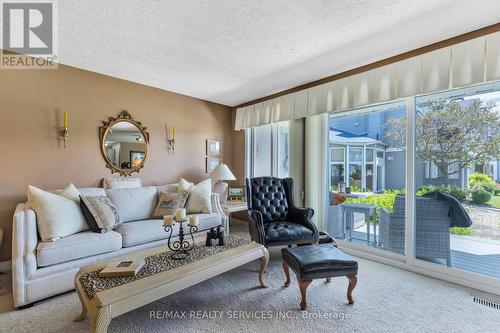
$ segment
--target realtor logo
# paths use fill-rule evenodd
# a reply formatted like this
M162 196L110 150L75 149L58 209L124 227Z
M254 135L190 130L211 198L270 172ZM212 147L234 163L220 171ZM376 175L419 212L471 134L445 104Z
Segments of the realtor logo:
M37 1L14 1L2 0L2 40L1 69L13 68L18 69L28 69L32 68L41 69L45 68L50 69L57 68L56 58L57 34L57 30L55 24L57 16L56 7L56 2L53 0Z

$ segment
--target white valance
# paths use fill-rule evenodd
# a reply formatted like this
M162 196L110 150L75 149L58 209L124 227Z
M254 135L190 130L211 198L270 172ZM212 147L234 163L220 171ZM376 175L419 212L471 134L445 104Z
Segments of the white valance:
M426 93L431 93L500 79L500 32L497 32L407 59L365 72L292 93L287 95L246 107L238 108L236 112L235 130L259 126L271 123L307 117L318 114L345 110L363 106Z

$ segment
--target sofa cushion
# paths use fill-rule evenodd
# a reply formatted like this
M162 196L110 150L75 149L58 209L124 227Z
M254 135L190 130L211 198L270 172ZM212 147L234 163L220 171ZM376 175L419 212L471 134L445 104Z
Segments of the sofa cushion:
M129 247L157 240L168 238L168 234L164 231L163 224L163 220L145 220L141 221L136 221L122 224L114 230L121 234L123 239L123 247ZM221 218L219 214L212 213L214 214L199 214L199 231L208 229L222 225L221 224ZM173 230L173 236L178 236L178 224L175 224Z
M142 183L140 178L120 177L107 177L103 179L103 185L105 189L113 189L134 188L138 188L142 187Z
M39 267L49 266L81 258L87 257L117 250L122 247L122 238L120 234L114 231L110 231L101 234L90 231L86 231L69 236L53 242L39 242L37 246L37 263Z
M161 185L157 186L157 188L158 192L173 193L177 193L178 191L178 183L173 183L175 184L169 184Z
M124 222L148 219L150 218L155 208L158 201L158 196L156 187L150 185L149 187L122 189L116 189L106 190L106 196L110 199L117 209L120 217L120 222Z
M208 214L212 213L212 207L211 198L212 186L211 179L209 178L193 186L188 187L187 191L184 191L185 186L181 186L183 178L179 183L179 192L184 193L188 192L189 194L185 207L188 214L195 214L199 213Z
M106 196L106 193L104 188L78 188L78 190L82 196L94 196L92 197Z

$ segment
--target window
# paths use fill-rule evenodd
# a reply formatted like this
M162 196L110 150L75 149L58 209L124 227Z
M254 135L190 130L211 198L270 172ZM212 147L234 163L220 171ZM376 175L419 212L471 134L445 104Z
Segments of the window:
M289 173L289 129L288 122L283 122L272 124L254 128L247 131L247 173L248 177L272 176L283 178L288 177Z
M330 173L331 180L330 185L331 187L330 192L338 191L339 192L345 192L345 179L344 174L345 148L331 148L330 151L331 152Z

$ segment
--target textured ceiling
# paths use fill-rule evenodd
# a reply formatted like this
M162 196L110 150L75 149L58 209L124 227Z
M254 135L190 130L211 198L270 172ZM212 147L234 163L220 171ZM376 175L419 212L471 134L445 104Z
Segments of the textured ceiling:
M179 0L175 1L143 0L65 0L59 2L59 58L61 63L231 106L273 93L460 34L499 22L498 0L283 0L239 0Z

